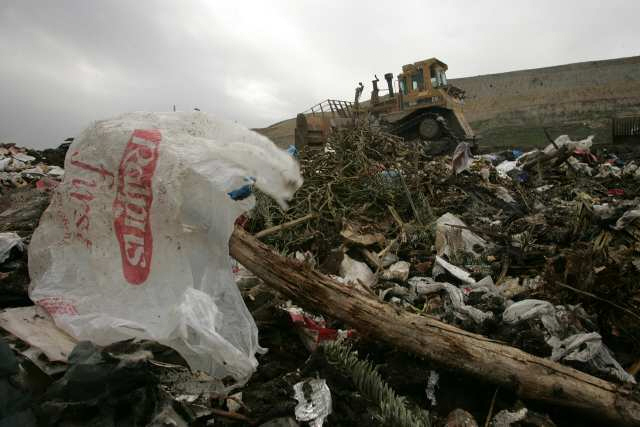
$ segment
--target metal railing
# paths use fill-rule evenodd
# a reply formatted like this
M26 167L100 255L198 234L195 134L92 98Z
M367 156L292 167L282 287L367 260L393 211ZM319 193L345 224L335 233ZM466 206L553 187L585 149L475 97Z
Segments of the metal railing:
M353 103L348 101L328 99L313 106L307 110L302 113L309 114L313 115L320 114L320 115L329 114L334 117L350 118L353 117Z

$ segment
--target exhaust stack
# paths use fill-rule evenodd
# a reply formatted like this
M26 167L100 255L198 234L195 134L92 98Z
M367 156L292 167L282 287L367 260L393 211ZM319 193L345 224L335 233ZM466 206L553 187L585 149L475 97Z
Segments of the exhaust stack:
M393 73L386 73L384 76L385 79L387 83L389 92L389 96L392 97L394 96L393 87Z

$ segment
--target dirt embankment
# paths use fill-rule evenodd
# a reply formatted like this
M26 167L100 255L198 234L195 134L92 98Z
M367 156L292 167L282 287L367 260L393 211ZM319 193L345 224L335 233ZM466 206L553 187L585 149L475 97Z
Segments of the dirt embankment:
M640 113L640 56L608 60L584 62L558 66L470 77L450 80L452 84L467 91L465 114L477 132L484 137L483 143L496 147L512 145L529 146L544 143L543 127L549 127L555 134L566 133L575 138L581 138L591 134L596 134L595 143L606 144L611 143L611 117L624 113Z

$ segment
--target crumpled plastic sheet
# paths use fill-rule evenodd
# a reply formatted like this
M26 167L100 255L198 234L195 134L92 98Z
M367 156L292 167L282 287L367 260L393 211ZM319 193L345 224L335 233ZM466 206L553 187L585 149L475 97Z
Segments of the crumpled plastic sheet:
M618 219L614 228L617 230L622 230L628 226L637 219L640 218L640 207L627 211Z
M469 284L475 284L476 282L467 271L450 263L441 257L436 255L435 262L436 265L434 267L438 266L451 274L460 280L464 283ZM435 268L433 270L433 275L437 277L437 276L442 271Z
M0 264L7 260L9 256L11 251L14 247L18 247L21 251L25 248L21 237L17 233L13 232L4 232L0 234Z
M408 279L409 274L410 270L410 263L403 261L398 261L390 266L387 270L383 271L382 275L382 279L386 280L404 282Z
M375 281L375 277L368 265L363 262L357 261L345 254L339 268L339 273L346 283L361 284L367 287L373 285Z
M458 314L472 319L477 323L481 323L488 319L493 318L493 313L489 312L484 312L474 307L465 304L464 299L464 292L457 287L449 283L443 282L435 282L432 278L426 277L411 277L408 282L410 287L415 290L416 294L421 295L426 295L444 290L448 295L454 310Z
M601 336L594 332L589 333L585 332L574 334L562 339L562 335L566 334L567 325L565 325L568 312L567 308L563 306L555 306L547 301L532 299L526 299L513 304L506 308L502 316L503 321L508 324L516 324L522 321L539 317L548 334L546 341L552 348L552 354L551 359L555 361L578 361L584 363L598 371L618 379L623 382L636 383L634 377L625 371L615 359L608 348L603 344Z
M308 422L310 427L321 427L327 417L332 411L332 405L331 392L324 379L312 379L299 382L293 385L294 393L294 397L298 402L294 412L297 420Z
M469 168L472 162L473 158L471 152L469 143L465 142L460 142L456 147L452 157L452 167L455 173L458 174Z
M636 383L635 378L623 369L602 341L602 337L596 332L590 333L581 333L570 336L563 340L561 340L556 337L552 337L547 341L553 348L551 358L554 361L576 361L585 363L601 372L607 373L623 382Z
M518 164L518 160L510 161L505 160L496 166L496 170L499 176L506 178L508 177L508 172L509 172L517 168L517 162Z
M441 256L446 254L449 258L461 252L472 253L477 256L481 256L481 252L477 249L483 249L488 246L488 242L466 228L466 224L456 216L447 212L438 218L436 222L436 232L435 243L437 254Z
M571 140L568 135L559 135L554 142L556 146L561 147L567 145L570 152L576 149L589 149L593 145L593 141L594 135L590 135L590 136L582 140L575 141ZM556 147L552 144L548 144L543 151L547 154L551 154L557 151Z

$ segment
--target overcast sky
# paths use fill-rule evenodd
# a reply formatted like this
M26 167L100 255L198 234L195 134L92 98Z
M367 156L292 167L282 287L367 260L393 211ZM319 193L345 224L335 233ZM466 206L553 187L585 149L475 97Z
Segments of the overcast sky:
M449 64L449 78L636 55L640 48L640 1L597 0L441 1L254 1L195 1L97 0L57 1L1 0L0 5L0 141L33 147L57 146L66 136L74 136L93 120L107 118L126 111L169 111L175 103L178 110L192 110L194 106L252 127L262 127L290 117L325 98L351 99L357 81L364 81L368 95L373 73L400 72L401 65L435 56Z

